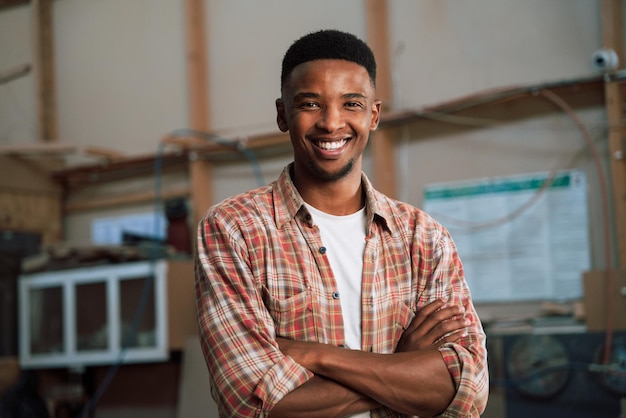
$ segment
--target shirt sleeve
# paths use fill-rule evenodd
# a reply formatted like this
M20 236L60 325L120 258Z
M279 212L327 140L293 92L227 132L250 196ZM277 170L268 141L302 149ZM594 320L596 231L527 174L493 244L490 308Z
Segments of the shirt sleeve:
M272 319L264 306L260 286L251 273L244 236L236 222L226 215L219 216L219 211L212 211L199 223L195 269L196 302L201 344L209 373L212 393L220 411L220 416L241 417L266 416L274 405L288 393L311 378L312 374L308 370L281 353L275 340L275 332Z
M486 337L472 301L470 292L465 279L462 264L457 252L456 247L445 227L435 248L434 260L434 271L425 292L429 300L446 297L449 305L463 306L465 310L465 317L470 319L471 323L467 328L467 336L454 343L448 343L440 348L440 352L454 381L457 390L454 399L441 416L446 417L478 417L484 410L487 403L489 382L486 345Z

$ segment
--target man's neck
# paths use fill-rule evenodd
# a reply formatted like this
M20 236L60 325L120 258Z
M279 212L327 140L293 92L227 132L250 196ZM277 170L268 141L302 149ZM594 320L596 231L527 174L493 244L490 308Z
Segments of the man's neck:
M352 214L363 208L365 200L362 188L360 171L350 174L344 178L333 181L301 181L296 174L292 178L295 186L305 202L319 210L330 214L339 216Z

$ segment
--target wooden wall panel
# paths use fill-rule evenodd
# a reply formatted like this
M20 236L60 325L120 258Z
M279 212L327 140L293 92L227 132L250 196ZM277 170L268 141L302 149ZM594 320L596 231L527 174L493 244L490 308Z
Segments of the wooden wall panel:
M9 230L31 232L38 232L42 234L42 240L43 244L47 244L60 241L62 238L62 221L61 200L60 195L53 193L48 194L14 191L0 190L0 229Z

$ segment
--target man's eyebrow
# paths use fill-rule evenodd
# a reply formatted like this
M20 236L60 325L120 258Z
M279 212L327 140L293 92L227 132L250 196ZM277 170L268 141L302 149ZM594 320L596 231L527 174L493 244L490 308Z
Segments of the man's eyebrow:
M311 92L299 92L294 97L294 99L319 98L321 95L317 93ZM341 96L345 99L367 99L367 95L363 93L359 93L353 92L355 93L346 93Z
M294 97L294 99L314 98L318 98L321 96L317 93L311 92L298 92Z
M362 93L347 93L342 96L342 97L346 98L355 99L367 99L367 95L366 95Z

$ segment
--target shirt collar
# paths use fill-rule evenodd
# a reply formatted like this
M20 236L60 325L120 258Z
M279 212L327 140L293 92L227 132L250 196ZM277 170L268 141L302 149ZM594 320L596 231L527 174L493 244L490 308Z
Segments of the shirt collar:
M286 224L290 222L298 216L301 216L307 223L310 219L304 219L309 213L305 206L302 198L292 181L291 174L293 162L284 168L281 174L275 183L275 190L273 198L274 204L274 214L276 225L280 229ZM371 183L365 173L361 173L362 183L366 197L366 212L368 220L368 230L370 224L374 221L380 222L393 236L399 229L396 218L392 212L389 200L381 193L374 189Z

